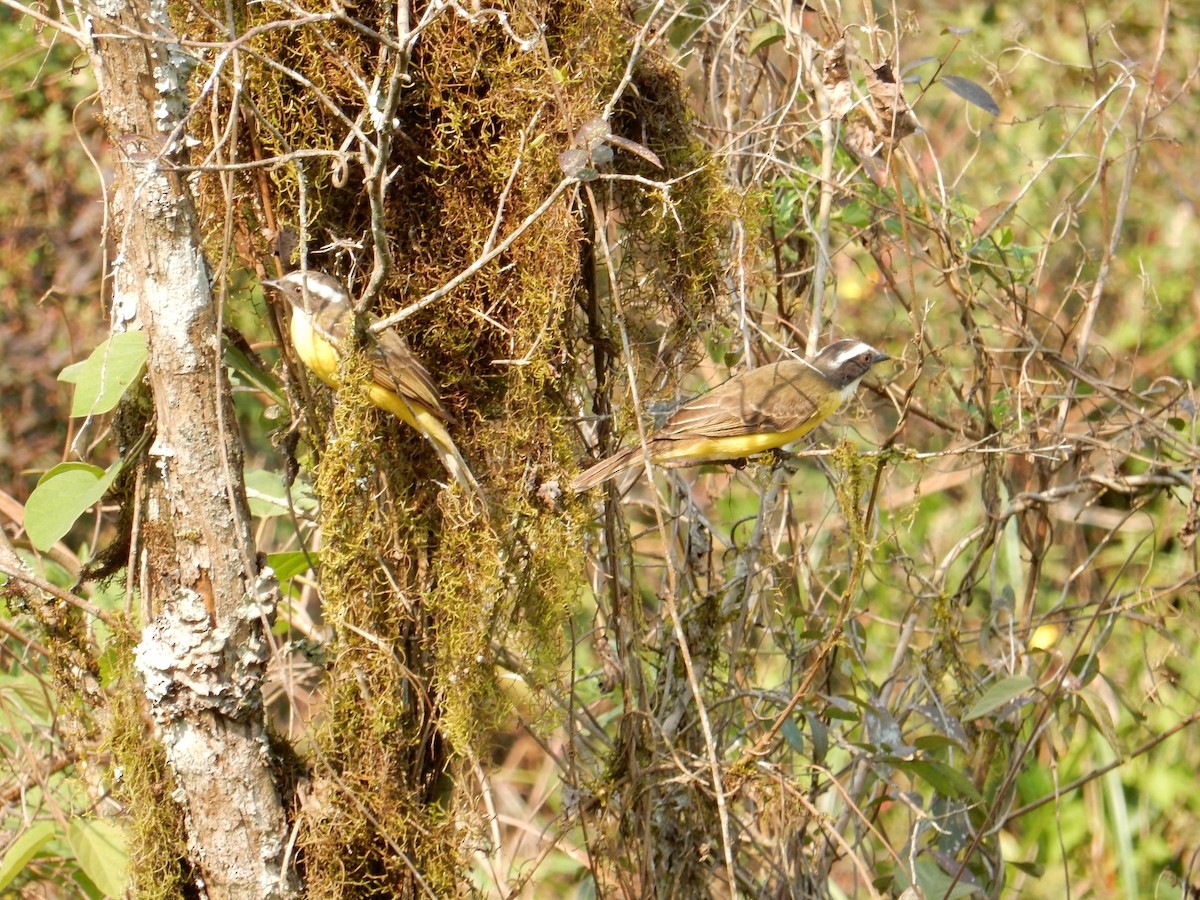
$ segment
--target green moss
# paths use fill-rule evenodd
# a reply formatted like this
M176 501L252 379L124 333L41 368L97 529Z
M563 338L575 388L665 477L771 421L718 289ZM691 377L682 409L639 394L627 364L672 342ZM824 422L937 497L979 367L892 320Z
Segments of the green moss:
M580 590L583 511L565 511L545 487L569 476L579 452L573 386L580 377L578 301L586 291L606 292L607 276L583 283L592 225L585 192L573 189L544 213L502 257L399 326L442 390L455 438L487 493L487 509L450 487L426 440L371 406L357 389L341 390L329 424L319 410L309 423L310 443L321 449L316 486L321 503L321 583L326 618L337 634L311 763L322 799L320 816L306 817L298 843L313 896L357 895L387 885L415 884L393 850L401 847L439 896L453 891L461 838L446 826L441 782L455 753L484 755L489 733L512 719L513 696L502 692L495 673L498 648L520 662L529 684L519 713L526 721L551 715L547 688L558 688L564 619ZM416 41L393 130L388 168L397 174L385 201L385 226L395 266L373 312L386 316L444 285L530 216L564 177L557 161L581 125L597 117L624 77L634 29L619 2L506 3L511 29L535 41L524 50L489 16L473 22L449 11L435 18ZM627 182L593 186L621 223L620 273L632 328L655 330L663 319L689 329L711 318L724 267L720 246L734 202L695 135L677 72L654 55L644 55L612 116L612 130L658 153L665 172L620 149L612 170L674 181L669 192ZM245 28L260 28L244 61L244 90L262 121L242 133L241 158L350 148L348 120L375 137L362 92L375 78L380 49L364 34L337 22L273 29L268 7L247 7ZM250 266L269 252L260 210L279 225L297 227L304 186L311 265L338 274L359 290L371 263L371 249L353 245L372 230L361 160L352 151L339 186L332 157L296 159L271 171L269 185L245 175L244 195L260 198L242 207ZM209 242L222 241L228 189L214 179L200 179ZM356 3L353 18L385 34L394 27L394 5ZM349 360L341 383L355 385L368 376L364 362ZM614 309L603 309L599 328L611 326Z
M184 862L187 858L184 820L179 806L170 798L175 782L162 745L146 731L144 713L144 698L140 679L133 670L133 641L121 641L112 649L112 684L109 695L108 731L105 742L113 757L113 771L120 773L113 786L114 794L124 804L128 832L129 874L133 896L154 900L180 897L191 875Z

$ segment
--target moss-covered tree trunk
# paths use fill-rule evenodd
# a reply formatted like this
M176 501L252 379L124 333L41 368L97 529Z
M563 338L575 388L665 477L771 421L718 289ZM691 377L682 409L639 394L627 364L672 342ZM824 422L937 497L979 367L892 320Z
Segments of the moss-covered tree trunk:
M157 434L137 484L139 584L149 616L137 660L186 813L189 865L212 896L276 896L297 890L296 865L311 896L444 896L464 889L465 848L482 829L459 774L490 752L489 734L513 714L497 674L518 669L534 691L522 717L560 716L550 698L562 689L563 624L580 589L590 506L562 494L613 386L607 376L585 400L576 386L632 331L642 346L674 338L659 322L695 323L710 316L722 273L720 226L730 207L711 159L694 136L678 74L645 47L623 5L572 1L512 3L496 9L363 2L351 11L223 5L209 10L114 7L90 49L120 160L115 217L121 242L114 306L118 328L136 319L147 332ZM285 337L239 287L295 267L323 270L345 285L364 324L394 328L433 374L457 441L483 488L479 497L457 490L417 431L372 407L358 387L372 375L364 357L345 346L334 400L279 346L294 419L279 435L277 467L309 468L321 510L313 523L298 522L333 635L325 649L321 711L297 754L306 778L290 823L271 773L259 693L276 595L262 572L248 525L238 432L222 362L221 326L240 316L253 334ZM695 868L692 836L676 854L678 823L660 821L664 849L621 842L620 835L640 832L657 789L641 787L591 847L600 883L636 869L643 894L654 884L704 884L712 868L729 869L729 848ZM613 596L619 683L634 717L613 760L640 757L657 740L643 724L649 706L634 602L620 590ZM128 785L131 804L174 810L163 784ZM149 831L135 835L135 882L140 855L161 862L170 850ZM600 453L613 430L602 422Z

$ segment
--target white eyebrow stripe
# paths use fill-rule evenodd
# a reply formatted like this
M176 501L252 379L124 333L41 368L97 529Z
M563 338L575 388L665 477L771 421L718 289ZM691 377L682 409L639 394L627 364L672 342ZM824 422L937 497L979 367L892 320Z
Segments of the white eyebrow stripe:
M287 278L291 280L299 290L302 299L304 292L305 283L307 280L307 290L310 297L323 302L345 302L346 296L343 290L316 278L310 278L306 279L298 273L291 273Z
M866 352L873 352L873 348L864 342L860 341L856 341L849 347L841 352L833 361L833 368L839 368L850 360Z

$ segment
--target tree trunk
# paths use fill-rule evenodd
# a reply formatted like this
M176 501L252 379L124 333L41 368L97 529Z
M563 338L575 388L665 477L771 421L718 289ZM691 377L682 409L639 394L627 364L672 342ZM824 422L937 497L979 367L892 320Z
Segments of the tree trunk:
M140 326L148 336L148 375L154 398L157 436L150 453L138 573L144 608L158 614L145 624L137 661L166 752L177 777L177 796L184 809L191 861L210 897L282 897L296 893L297 881L286 865L287 821L269 764L260 690L267 650L264 631L279 594L269 572L260 572L252 539L242 477L241 445L221 359L221 333L191 197L181 176L169 169L185 135L175 130L187 106L186 84L192 62L174 41L164 8L138 0L79 10L79 20L92 24L89 51L117 160L113 205L118 254L114 267L114 330Z

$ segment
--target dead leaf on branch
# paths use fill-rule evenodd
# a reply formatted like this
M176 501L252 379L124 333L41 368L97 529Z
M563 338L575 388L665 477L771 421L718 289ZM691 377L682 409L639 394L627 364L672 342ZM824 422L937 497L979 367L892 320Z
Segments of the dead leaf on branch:
M656 153L643 145L612 133L608 121L602 118L596 118L584 124L577 132L573 139L573 146L559 155L559 165L565 175L583 181L592 181L598 176L593 166L609 162L613 157L612 146L619 147L640 157L661 170L663 166Z
M865 172L877 186L882 186L886 180L884 170L878 159L880 143L871 126L864 117L856 117L845 124L842 134L842 143L862 166Z
M896 143L915 132L919 126L915 116L904 97L901 84L897 82L893 74L890 62L885 61L877 67L868 66L866 75L867 87L875 109L881 121L880 137L886 141Z
M853 108L852 88L847 59L846 39L842 37L824 54L823 83L828 99L831 119L841 119Z

